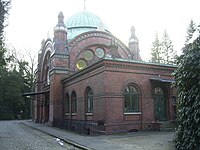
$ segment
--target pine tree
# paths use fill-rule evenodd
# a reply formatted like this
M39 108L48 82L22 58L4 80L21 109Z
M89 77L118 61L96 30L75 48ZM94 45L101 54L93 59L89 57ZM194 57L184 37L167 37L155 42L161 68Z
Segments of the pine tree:
M6 65L6 61L5 54L6 50L5 45L3 40L4 38L3 32L4 34L5 21L8 13L10 2L11 1L0 0L0 68L1 68Z
M161 53L162 55L161 50L161 45L158 37L158 33L156 32L155 36L155 40L152 44L151 53L151 62L156 63L161 63L162 61Z
M163 34L161 45L163 62L165 64L174 64L176 59L177 55L176 51L174 50L172 41L169 36L167 32L166 33L166 29Z
M175 79L175 84L177 87L178 91L177 113L177 117L178 125L176 131L176 140L175 138L176 146L177 150L199 150L200 146L200 140L199 142L200 136L200 67L199 63L200 57L200 34L199 37L192 42L194 43L191 43L185 46L186 51L179 57L177 62L178 66L178 67L173 74Z
M191 38L192 38L193 34L196 30L197 29L196 25L192 19L191 20L188 27L186 32L187 34L185 43L186 45Z

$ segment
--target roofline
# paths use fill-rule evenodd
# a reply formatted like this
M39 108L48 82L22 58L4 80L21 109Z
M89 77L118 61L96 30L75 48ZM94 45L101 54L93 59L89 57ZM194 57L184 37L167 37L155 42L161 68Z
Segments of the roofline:
M62 79L61 82L64 83L69 80L74 79L72 78L76 78L91 71L92 70L98 69L103 66L105 66L105 63L110 61L111 62L119 62L117 63L121 62L128 63L131 65L145 65L145 66L150 68L154 68L154 66L159 68L159 67L165 70L173 70L177 68L177 66L175 65L158 64L154 63L150 63L141 61L129 60L118 59L108 58L103 58L99 60L83 69L69 76Z
M103 59L108 60L109 60L121 62L130 62L139 64L150 65L159 66L164 67L168 67L177 68L178 66L177 65L169 64L162 64L150 62L140 61L128 59L121 59L117 58L113 59L113 58L106 57Z

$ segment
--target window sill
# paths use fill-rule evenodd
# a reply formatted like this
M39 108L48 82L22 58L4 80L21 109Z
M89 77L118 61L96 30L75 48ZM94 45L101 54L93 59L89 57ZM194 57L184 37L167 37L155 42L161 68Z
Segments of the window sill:
M125 112L124 115L141 115L143 113L141 112Z
M70 116L70 115L74 116L78 114L76 113L71 113L73 114L67 113L65 113L66 116Z
M86 113L86 116L92 116L94 114L92 113Z

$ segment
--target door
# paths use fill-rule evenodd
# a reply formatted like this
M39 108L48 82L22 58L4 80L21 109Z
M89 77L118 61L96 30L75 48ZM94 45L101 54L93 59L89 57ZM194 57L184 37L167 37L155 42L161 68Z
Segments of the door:
M156 87L158 88L155 88L154 93L154 102L155 114L156 120L161 121L166 121L166 103L165 96L163 91L160 87Z

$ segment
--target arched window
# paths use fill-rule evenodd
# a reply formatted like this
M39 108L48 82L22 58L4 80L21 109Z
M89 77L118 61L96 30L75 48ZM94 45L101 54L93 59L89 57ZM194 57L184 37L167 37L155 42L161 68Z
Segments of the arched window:
M50 74L49 65L46 70L46 75L47 85L51 84L50 83Z
M92 113L93 111L93 92L91 88L89 87L87 87L86 90L86 112L88 113Z
M125 88L124 95L124 112L138 112L139 110L139 93L135 86L133 85L129 85Z
M154 94L158 94L163 95L164 94L163 90L159 87L156 87L154 90Z
M76 113L77 111L77 97L75 91L73 91L71 97L71 111L72 113Z
M70 103L69 94L67 92L66 97L66 111L64 112L69 113L70 113Z

